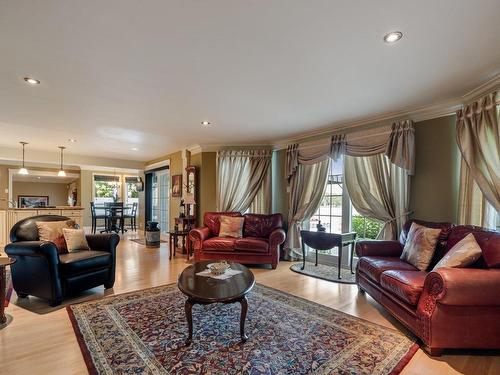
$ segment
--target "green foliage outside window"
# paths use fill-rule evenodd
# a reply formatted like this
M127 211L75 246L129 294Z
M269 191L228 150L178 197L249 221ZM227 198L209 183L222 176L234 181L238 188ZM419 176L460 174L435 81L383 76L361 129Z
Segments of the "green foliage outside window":
M382 223L379 222L373 219L368 218L360 216L352 216L352 227L353 231L357 233L357 239L376 239L377 236L382 227Z
M103 181L95 181L95 197L98 198L114 198L115 190L115 184Z
M128 183L127 186L127 192L128 198L139 198L139 194L137 190L137 187L135 183Z

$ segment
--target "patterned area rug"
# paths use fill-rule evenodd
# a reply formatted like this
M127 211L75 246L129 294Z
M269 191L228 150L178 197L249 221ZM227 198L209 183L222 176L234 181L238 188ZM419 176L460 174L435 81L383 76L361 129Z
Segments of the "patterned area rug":
M399 332L261 285L256 285L249 295L246 331L250 339L244 345L239 342L239 326L240 304L195 305L193 309L194 334L191 346L185 348L184 343L187 333L187 326L184 313L184 298L175 284L110 297L67 307L68 311L90 374L325 374L398 374L419 348L412 339Z
M6 286L4 307L8 307L13 290L12 280L10 270L8 269L6 269Z
M341 279L337 279L338 273L338 269L337 267L319 264L317 266L312 262L306 262L305 270L302 270L302 262L293 264L290 268L292 271L309 276L334 282L341 283L351 284L355 284L355 275L351 273L350 269L345 268L341 268Z

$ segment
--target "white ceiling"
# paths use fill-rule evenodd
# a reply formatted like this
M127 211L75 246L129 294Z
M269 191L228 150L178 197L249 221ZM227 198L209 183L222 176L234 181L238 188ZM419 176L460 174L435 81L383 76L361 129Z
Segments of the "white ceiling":
M57 150L58 145L68 145L68 153L145 161L193 144L225 144L266 143L312 130L399 110L416 108L459 96L481 84L500 72L500 0L345 1L263 0L179 0L175 1L157 0L14 1L0 0L0 135L0 146L15 146L19 140L28 140L30 148ZM403 31L404 38L395 45L383 44L382 36L393 29ZM42 85L31 87L23 82L25 75L41 79ZM202 128L199 122L207 118L213 125L208 129ZM76 138L79 142L69 145L67 138Z

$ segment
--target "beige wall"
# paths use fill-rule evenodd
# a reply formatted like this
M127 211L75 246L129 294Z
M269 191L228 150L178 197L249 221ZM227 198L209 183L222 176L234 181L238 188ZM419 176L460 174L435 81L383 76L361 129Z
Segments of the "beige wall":
M411 207L414 211L414 217L426 220L457 222L459 175L459 167L461 156L456 142L455 123L455 116L448 116L420 122L415 124L416 152L416 170L411 182Z
M18 196L22 195L43 196L49 196L49 205L54 206L64 206L68 205L68 184L58 183L48 183L40 182L42 183L30 182L22 182L14 181L12 186L13 192L12 197L18 202Z

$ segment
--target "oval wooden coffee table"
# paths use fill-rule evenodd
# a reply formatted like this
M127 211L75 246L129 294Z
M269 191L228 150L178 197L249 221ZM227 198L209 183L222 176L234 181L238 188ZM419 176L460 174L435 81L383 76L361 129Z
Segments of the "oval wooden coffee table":
M240 331L241 341L244 342L249 338L245 335L244 329L248 306L246 295L253 288L255 281L253 273L246 267L238 263L229 262L230 266L232 270L240 270L242 272L227 279L221 280L206 276L200 276L195 274L207 269L207 265L217 261L205 261L203 262L198 262L186 268L180 275L178 279L178 286L181 292L188 297L185 303L185 312L188 325L188 337L186 340L186 345L190 345L192 341L193 328L192 313L192 307L196 304L203 304L222 303L226 304L239 302L241 304Z

